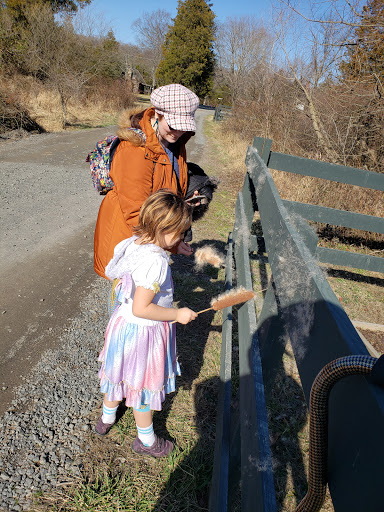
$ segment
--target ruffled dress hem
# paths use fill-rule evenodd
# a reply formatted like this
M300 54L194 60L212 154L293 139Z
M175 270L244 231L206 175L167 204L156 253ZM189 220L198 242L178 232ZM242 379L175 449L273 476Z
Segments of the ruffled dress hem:
M177 360L174 366L174 373L168 377L163 387L159 390L150 390L145 388L137 390L132 388L127 382L122 381L117 384L112 383L105 374L102 367L99 372L101 393L106 393L109 401L122 401L125 397L125 403L127 407L131 407L138 409L144 404L149 406L151 410L160 411L166 395L175 391L175 377L181 375L180 367Z

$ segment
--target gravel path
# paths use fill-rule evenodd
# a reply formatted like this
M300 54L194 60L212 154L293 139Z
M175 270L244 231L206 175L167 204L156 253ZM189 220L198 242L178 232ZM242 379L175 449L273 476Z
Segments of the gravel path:
M91 130L86 132L34 136L22 141L2 144L0 148L0 171L3 175L1 191L5 211L0 228L6 241L2 248L2 266L0 277L4 285L2 300L6 301L12 295L7 307L1 306L4 342L0 353L3 364L0 368L0 390L5 397L0 403L6 411L0 419L0 509L4 511L22 511L31 508L34 495L71 482L81 475L81 456L88 448L89 436L93 436L93 425L98 416L101 403L97 374L99 366L97 357L102 345L107 318L106 301L109 291L109 283L93 274L91 242L95 217L100 199L91 187L88 171L83 161L86 152L102 135L103 130ZM204 148L203 119L212 112L202 110L197 113L198 132L188 145L188 159L199 164ZM21 268L26 271L22 282L15 284ZM45 279L50 281L45 295L41 298ZM42 311L38 309L50 299L52 303ZM34 191L37 175L43 180ZM31 272L36 273L35 279L26 279ZM44 141L43 147L39 148L39 141ZM54 286L61 279L60 288ZM105 134L112 132L104 128Z
M98 366L97 357L103 342L103 335L107 319L106 308L106 299L109 287L105 280L98 279L90 288L88 296L81 303L81 313L74 319L58 339L61 348L47 351L28 377L24 385L19 388L9 410L5 414L0 423L0 497L0 506L4 510L19 511L28 509L34 494L38 491L47 491L52 487L69 482L80 475L81 467L80 454L87 450L86 439L93 426L95 415L90 419L90 414L100 405L101 397L98 386L97 376Z

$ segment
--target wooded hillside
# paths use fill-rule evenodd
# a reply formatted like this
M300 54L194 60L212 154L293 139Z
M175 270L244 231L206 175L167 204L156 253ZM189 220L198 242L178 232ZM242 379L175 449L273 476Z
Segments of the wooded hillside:
M220 22L215 18L214 5L202 0L179 0L176 18L163 9L144 14L141 19L127 21L137 36L137 45L122 44L116 40L112 29L92 20L91 0L7 0L1 3L0 22L0 131L23 129L55 129L114 122L119 111L135 102L138 93L166 83L179 82L194 90L206 105L226 104L232 108L232 114L225 127L250 142L255 135L271 138L274 142L274 150L380 172L384 171L384 0L329 0L325 2L309 1L304 9L298 1L278 0L268 23L253 16L228 18ZM46 116L56 112L56 123L47 122Z

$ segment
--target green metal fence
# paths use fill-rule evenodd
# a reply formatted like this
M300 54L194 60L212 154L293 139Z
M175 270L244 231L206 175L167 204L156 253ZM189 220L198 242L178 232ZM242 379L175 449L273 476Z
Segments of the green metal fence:
M345 250L328 254L317 247L317 238L304 219L335 224L341 219L341 224L384 233L383 219L367 216L345 215L337 210L313 207L281 200L268 167L384 190L384 175L292 157L270 152L271 141L256 138L246 157L247 171L243 187L238 196L234 229L228 240L226 287L242 285L252 289L251 257L263 254L272 272L259 318L251 301L239 308L237 316L239 352L239 394L231 394L233 315L231 308L224 309L221 369L221 389L219 395L215 457L210 499L210 512L232 510L233 501L241 500L241 511L272 512L277 510L274 486L272 457L270 448L266 405L285 347L287 334L292 345L304 393L308 404L312 384L320 370L329 362L347 355L370 355L318 265L318 260L384 272L383 259L378 257L351 258ZM378 512L383 509L382 488L384 477L384 390L371 382L368 377L354 376L342 380L332 391L329 404L328 465L328 483L336 512ZM259 211L262 235L257 236L252 233L254 212Z

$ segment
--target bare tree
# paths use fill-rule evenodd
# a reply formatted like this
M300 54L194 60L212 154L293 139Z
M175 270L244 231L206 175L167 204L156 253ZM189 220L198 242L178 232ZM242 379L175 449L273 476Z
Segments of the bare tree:
M275 8L277 33L279 37L279 42L286 60L291 75L301 92L306 111L311 121L319 149L330 162L337 162L340 156L334 147L331 135L325 124L324 114L330 112L329 108L318 100L325 97L318 93L321 88L335 80L345 51L345 46L348 42L353 28L353 11L348 12L348 23L340 23L342 1L334 0L323 2L319 11L319 4L313 1L309 3L307 15L305 16L295 8L295 2L287 3L283 0L278 0ZM319 23L312 23L313 19L318 19ZM346 14L343 19L347 20Z
M167 10L159 9L150 13L144 12L141 18L136 19L132 24L132 28L138 33L137 40L142 49L147 50L151 72L152 84L154 88L156 85L156 72L162 57L162 47L171 22L171 15Z
M305 12L295 1L278 0L275 6L279 40L290 74L301 92L302 102L305 107L304 112L310 119L317 149L317 156L329 161L379 170L383 155L382 132L381 128L384 112L382 100L382 86L379 73L366 74L369 66L365 66L363 73L353 75L346 73L347 67L345 62L358 44L366 51L373 46L381 49L383 44L372 39L382 36L383 17L368 15L367 8L362 6L363 0L329 0L320 3L313 0L307 4Z
M216 41L216 49L218 64L218 82L230 89L232 104L235 104L238 99L243 95L242 92L247 88L251 75L257 70L262 73L261 67L269 60L270 53L273 46L273 40L271 36L259 21L252 17L233 17L228 19L218 26Z
M359 0L343 0L341 3L340 0L330 0L327 2L319 2L322 11L320 16L312 13L308 14L299 7L298 8L290 1L281 0L281 3L300 16L306 21L314 23L325 24L332 24L345 25L350 27L359 28L363 26L367 28L372 27L376 27L377 25L384 26L384 20L376 20L374 23L366 22L364 14L361 10L362 2ZM333 19L324 18L324 7L328 4L335 6ZM379 4L382 0L377 0Z
M62 111L63 127L67 125L67 107L69 99L80 92L81 88L97 73L105 59L105 52L103 48L103 38L98 38L77 34L74 29L71 16L62 17L59 24L55 20L49 6L40 5L25 8L25 14L30 31L28 35L28 49L24 58L28 61L29 70L41 79L48 83L59 93Z

